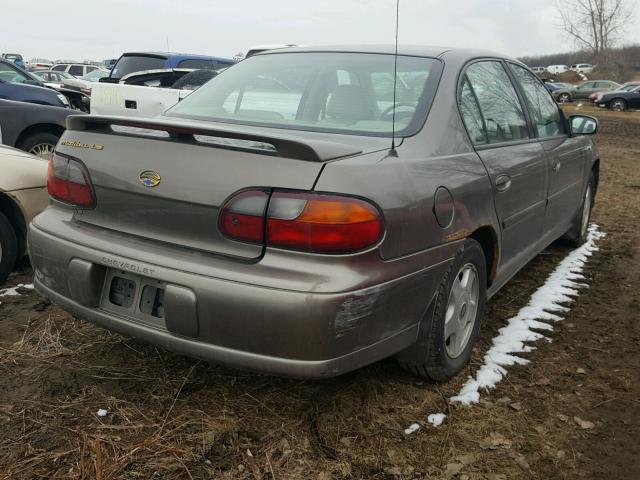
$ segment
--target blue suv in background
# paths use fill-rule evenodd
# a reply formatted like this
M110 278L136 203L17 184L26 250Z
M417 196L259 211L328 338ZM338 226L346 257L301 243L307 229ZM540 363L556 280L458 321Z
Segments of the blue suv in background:
M229 67L236 62L232 59L202 55L180 54L164 52L129 52L122 54L112 69L110 75L100 80L101 82L116 83L124 76L133 73L142 71L153 70L177 68L196 69L206 69L217 70L221 68Z
M12 62L0 59L0 99L10 100L45 105L61 107L69 107L68 99L63 95L55 90L45 87L44 83L36 76L20 68Z

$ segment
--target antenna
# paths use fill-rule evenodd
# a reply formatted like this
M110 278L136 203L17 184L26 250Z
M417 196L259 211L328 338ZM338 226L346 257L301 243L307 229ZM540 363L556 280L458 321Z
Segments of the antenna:
M394 69L393 93L392 116L392 137L391 150L395 152L395 128L396 106L396 99L397 77L398 44L399 11L400 0L396 0L396 14L395 37Z

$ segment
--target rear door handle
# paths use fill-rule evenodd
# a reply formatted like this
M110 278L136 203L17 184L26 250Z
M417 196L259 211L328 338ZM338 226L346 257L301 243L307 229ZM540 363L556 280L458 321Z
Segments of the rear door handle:
M504 174L502 174L497 177L495 181L495 186L496 190L500 192L504 192L508 190L511 186L511 180L509 176Z
M558 159L556 159L553 163L552 168L553 172L557 172L560 170L561 166L561 161Z

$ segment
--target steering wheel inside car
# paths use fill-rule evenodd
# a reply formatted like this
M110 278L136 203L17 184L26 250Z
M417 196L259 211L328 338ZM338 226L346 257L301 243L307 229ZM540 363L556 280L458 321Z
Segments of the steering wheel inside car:
M407 114L413 115L416 110L416 106L412 104L399 102L392 105L383 111L380 116L380 120L387 121L391 121L393 117L393 113L395 109L402 108L410 108L412 111L401 112L403 116L407 116ZM396 120L398 117L399 113L396 113Z

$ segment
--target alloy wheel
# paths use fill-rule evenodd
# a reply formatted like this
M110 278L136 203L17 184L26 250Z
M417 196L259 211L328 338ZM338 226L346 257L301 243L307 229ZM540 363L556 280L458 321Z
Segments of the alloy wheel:
M450 292L446 310L444 331L446 352L450 358L456 358L461 355L466 348L472 333L476 319L478 309L480 285L478 272L473 264L467 262L459 271L454 279Z
M55 148L55 145L48 143L40 143L33 146L28 152L29 153L45 159L49 159L53 153Z
M611 110L618 111L624 111L626 107L623 101L619 100L615 100L617 101L612 102L611 106Z

